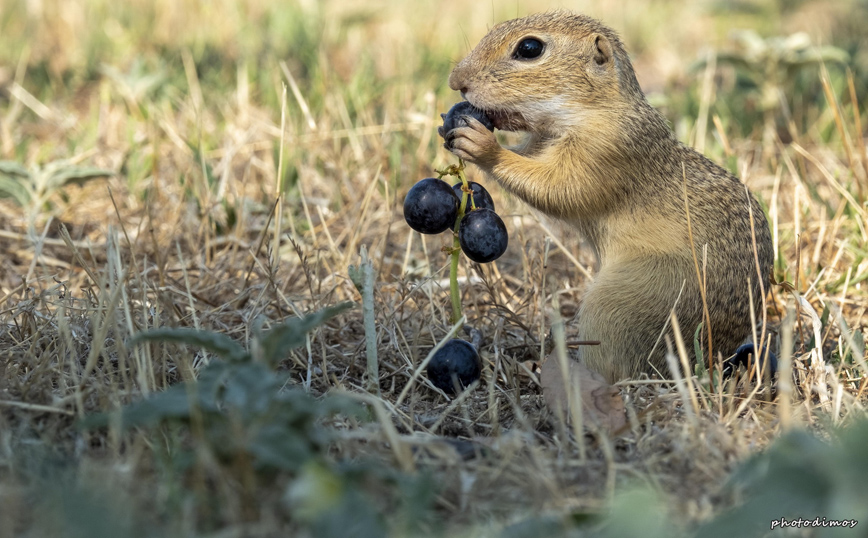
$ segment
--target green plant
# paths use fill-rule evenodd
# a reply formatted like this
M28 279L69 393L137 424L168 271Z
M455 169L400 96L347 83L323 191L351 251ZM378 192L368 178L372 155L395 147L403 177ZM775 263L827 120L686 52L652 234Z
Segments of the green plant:
M104 413L85 418L81 425L90 429L119 423L123 432L135 428L159 435L163 442L151 444L170 472L181 472L181 483L194 482L214 469L240 486L239 496L244 510L255 518L257 487L285 487L280 502L293 523L307 527L317 536L341 536L349 529L357 536L381 536L387 529L382 512L397 505L407 517L394 519L391 524L413 529L429 521L429 506L434 491L428 475L410 476L376 463L331 461L327 452L338 436L335 429L326 427L322 421L337 415L357 419L366 417L365 409L348 396L330 395L318 399L299 388L286 388L290 375L274 370L289 350L305 344L306 333L351 307L353 303L343 303L300 318L291 319L265 332L256 331L248 350L224 334L190 329L157 329L139 333L131 339L130 346L150 342L171 342L199 347L218 357L203 368L195 381L182 382L138 402L125 406L118 414ZM222 500L200 490L198 500L202 506L219 505ZM369 489L377 489L381 494L371 495Z
M738 505L699 528L695 535L709 538L728 536L762 536L773 530L788 527L811 528L815 536L855 537L864 535L863 525L868 518L868 491L865 487L864 478L868 472L868 453L864 450L868 440L868 422L863 420L844 429L833 430L833 440L829 444L804 431L793 431L779 439L766 451L751 458L732 475L727 489L741 497Z
M713 61L720 66L731 66L736 72L736 88L745 102L729 104L729 109L743 112L752 109L759 114L763 128L764 142L768 144L773 138L776 121L781 115L787 122L791 121L792 113L788 96L795 92L800 75L809 68L829 63L846 64L850 59L846 51L832 46L818 46L813 44L808 34L801 32L784 37L778 36L764 38L752 30L742 30L733 33L732 40L734 45L731 49L715 53ZM694 64L693 70L705 69L709 60L705 58ZM749 118L745 118L745 124L753 123Z
M248 456L256 467L272 467L295 471L325 448L329 436L317 424L318 420L338 412L356 414L360 411L343 398L330 397L317 400L301 389L282 390L288 381L288 374L275 371L275 367L288 351L304 344L306 333L349 308L353 303L343 303L304 317L289 320L265 332L257 332L249 351L224 334L191 329L179 328L156 329L136 334L130 341L130 346L153 341L181 343L202 348L220 357L203 368L195 381L179 383L146 399L130 404L121 410L120 424L123 429L151 426L169 422L180 422L188 426L195 420L201 424L201 441L219 457L231 459L241 455ZM110 415L102 414L86 419L85 424L91 426L110 424Z
M584 536L631 538L645 537L710 538L737 536L775 536L791 528L810 529L809 536L845 538L864 536L862 525L868 518L868 490L864 485L864 477L868 471L868 456L864 449L868 440L868 421L863 420L844 428L833 429L833 440L827 443L804 430L792 431L779 439L764 452L747 460L732 475L724 490L735 506L691 530L672 523L667 516L668 507L650 487L637 487L624 490L615 495L610 509L605 516L577 513L569 517L532 517L506 528L501 536L512 537L548 535L565 537Z
M734 49L717 53L716 58L718 63L735 67L755 84L760 109L764 111L775 109L781 105L782 92L793 86L796 77L801 70L828 62L845 63L849 60L849 56L844 50L831 46L817 46L812 44L809 35L801 31L785 37L778 36L762 38L753 30L744 30L733 33Z
M362 245L360 253L360 266L349 265L348 271L350 278L362 297L363 320L365 329L367 368L366 374L367 378L367 390L372 393L379 394L379 366L377 352L377 340L374 310L374 270L372 261L368 257L366 248Z
M28 169L13 161L0 161L0 198L12 198L21 208L27 208L32 218L43 206L54 192L69 184L81 185L93 179L112 176L113 171L92 167L82 167L74 165L70 160L57 160L42 166L35 166Z

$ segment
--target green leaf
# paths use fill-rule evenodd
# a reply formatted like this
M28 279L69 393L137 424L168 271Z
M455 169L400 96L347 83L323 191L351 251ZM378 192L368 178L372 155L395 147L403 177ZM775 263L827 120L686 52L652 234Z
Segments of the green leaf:
M800 67L812 64L827 63L840 63L845 64L849 62L850 58L849 54L845 51L837 47L831 46L825 46L821 47L814 47L801 51L797 54L795 59L787 63Z
M23 207L29 204L32 197L30 192L23 182L12 177L8 177L0 176L0 198L6 198L10 197L14 199L18 205Z
M135 345L147 341L159 341L181 343L205 349L226 360L233 361L249 361L250 355L240 344L224 334L188 328L161 328L138 333L131 338L130 345Z
M241 416L247 419L266 414L285 380L272 372L264 365L250 362L239 364L232 368L230 375L226 376L222 399L226 406L239 410Z
M27 186L33 182L31 174L28 170L18 163L13 161L0 161L0 198L14 198L18 205L23 207L27 205L32 198L31 190Z
M188 418L196 395L189 392L184 384L179 384L170 387L143 400L131 404L123 408L121 412L121 425L124 430L134 427L154 425L166 419L173 419ZM84 418L78 424L81 428L88 429L108 426L111 421L112 413L98 413Z
M388 535L383 519L383 515L377 510L370 495L365 495L358 488L351 488L342 495L338 504L316 517L311 526L311 535L323 538L342 538L350 536L357 538L378 538ZM316 489L312 491L317 493L322 490Z
M302 318L296 318L288 320L274 327L261 337L261 343L263 358L270 364L275 364L285 357L289 350L304 345L306 333L323 324L330 319L355 305L351 302L345 302L340 304L328 307Z
M178 384L168 388L145 399L131 404L122 410L122 423L124 428L153 425L167 419L185 419L189 417L192 409L196 404L197 394L188 390L187 384Z
M111 176L115 173L109 170L92 167L86 167L66 166L50 173L48 184L48 188L57 188L72 183L80 185L92 179Z
M247 363L239 362L228 363L230 362L215 361L207 365L199 374L196 384L199 401L203 408L209 410L218 410L221 404L223 389L227 380L234 374L234 366Z
M863 357L865 354L865 341L864 336L860 330L856 330L852 332L853 341L856 346L856 350L851 350L851 363L854 359L854 357Z
M705 364L702 351L701 342L701 333L703 326L704 322L700 322L697 327L694 333L693 338L693 342L696 361L697 365L702 365L704 371Z
M256 432L249 444L249 449L258 464L291 471L297 470L313 456L315 448L311 444L309 439L296 430L274 421L265 425Z
M0 173L9 176L17 176L26 179L31 179L31 172L18 163L13 161L0 161Z
M357 266L351 264L348 268L348 274L350 278L357 290L361 293L363 293L364 283L364 267L361 265L357 267Z

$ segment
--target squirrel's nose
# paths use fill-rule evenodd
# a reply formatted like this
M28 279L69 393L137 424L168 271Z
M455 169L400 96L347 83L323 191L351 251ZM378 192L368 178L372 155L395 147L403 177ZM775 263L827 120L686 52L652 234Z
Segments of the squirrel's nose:
M451 89L464 93L468 90L465 75L464 62L460 62L455 68L450 75L448 82Z
M449 80L449 85L452 90L461 91L466 91L466 85L459 82L456 77L454 71Z
M450 88L456 91L458 91L463 95L469 91L468 84L464 81L460 80L456 80L456 77L452 76L454 77L450 77L449 84Z

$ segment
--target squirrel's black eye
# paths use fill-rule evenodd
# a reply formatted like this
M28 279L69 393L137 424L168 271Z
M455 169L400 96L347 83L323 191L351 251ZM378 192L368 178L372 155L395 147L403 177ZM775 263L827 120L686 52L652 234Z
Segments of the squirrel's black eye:
M544 50L544 44L539 40L535 38L524 38L517 46L514 54L514 58L519 59L534 59L540 56Z

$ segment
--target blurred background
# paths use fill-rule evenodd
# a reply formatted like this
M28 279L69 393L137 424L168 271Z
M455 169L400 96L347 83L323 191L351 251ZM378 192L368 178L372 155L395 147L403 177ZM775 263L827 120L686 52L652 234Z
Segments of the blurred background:
M240 97L275 118L280 109L282 74L279 62L285 62L315 118L323 114L337 94L343 98L350 123L414 122L430 112L429 92L433 92L439 112L457 97L445 86L449 70L495 22L561 6L600 18L620 33L631 54L643 88L687 137L690 126L679 126L682 117L687 123L699 113L703 63L711 52L741 56L727 65L739 68L717 73L713 111L738 134L750 135L769 108L781 108L768 86L779 85L799 129L811 127L823 96L819 78L805 59L815 47L835 46L838 53L826 56L832 77L839 83L844 67L853 69L856 95L863 95L868 81L865 46L868 3L864 0L644 0L496 2L354 0L344 1L128 1L4 0L0 16L0 103L6 105L1 151L5 158L26 157L26 140L43 134L35 126L17 131L11 126L33 121L40 110L9 114L17 83L39 101L60 99L70 111L93 105L95 99L124 100L135 117L170 112L184 96L197 100L214 115L217 126ZM75 126L61 124L53 133L76 145ZM293 101L288 110L290 129L303 124L302 113ZM211 147L219 131L209 127L201 143ZM193 66L197 80L189 79Z

